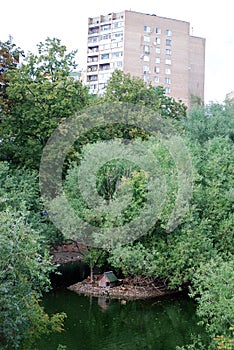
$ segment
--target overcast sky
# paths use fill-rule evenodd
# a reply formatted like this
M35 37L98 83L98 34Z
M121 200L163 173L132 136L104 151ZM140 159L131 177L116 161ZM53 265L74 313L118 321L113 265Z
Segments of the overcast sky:
M80 68L85 68L86 56L87 28L88 17L93 17L112 12L119 12L125 10L130 10L172 18L190 22L191 30L194 36L206 37L206 62L205 85L205 102L223 102L227 93L234 91L234 48L233 1L229 0L217 1L193 0L168 0L162 1L118 0L114 1L106 0L89 0L85 1L73 0L62 1L58 0L11 0L1 2L0 31L0 40L5 41L11 34L15 43L26 51L35 51L37 44L49 37L55 37L62 40L69 50L78 49L77 62Z

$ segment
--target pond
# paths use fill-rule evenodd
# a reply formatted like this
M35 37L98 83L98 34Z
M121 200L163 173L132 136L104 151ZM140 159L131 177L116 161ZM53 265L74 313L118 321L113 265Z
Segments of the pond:
M196 307L193 301L184 296L145 300L128 301L124 304L121 300L110 300L103 297L86 297L64 289L60 289L44 295L43 304L46 310L49 314L64 311L68 316L65 322L65 329L62 333L51 336L40 341L37 345L39 350L56 350L59 344L66 345L67 350L148 350L175 350L177 344L181 346L191 342L191 335L200 335L205 338L204 330L196 324L198 320L195 313Z

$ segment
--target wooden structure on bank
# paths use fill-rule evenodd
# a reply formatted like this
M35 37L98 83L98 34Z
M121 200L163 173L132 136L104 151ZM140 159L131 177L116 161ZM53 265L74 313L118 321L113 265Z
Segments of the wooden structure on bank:
M120 280L117 278L113 272L114 271L107 271L109 272L104 272L104 273L100 278L98 282L99 287L112 287L116 286L120 284Z

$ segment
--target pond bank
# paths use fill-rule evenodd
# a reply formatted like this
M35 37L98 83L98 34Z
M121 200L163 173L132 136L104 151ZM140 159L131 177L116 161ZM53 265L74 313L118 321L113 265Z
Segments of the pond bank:
M144 286L132 284L129 279L123 280L123 284L120 286L116 286L111 288L109 287L99 287L96 281L92 283L87 279L86 280L79 282L67 287L68 290L81 294L88 296L94 296L98 297L100 296L104 296L115 299L134 299L132 300L140 299L144 299L160 297L170 295L178 294L180 292L177 290L170 290L164 287L157 286L152 283Z

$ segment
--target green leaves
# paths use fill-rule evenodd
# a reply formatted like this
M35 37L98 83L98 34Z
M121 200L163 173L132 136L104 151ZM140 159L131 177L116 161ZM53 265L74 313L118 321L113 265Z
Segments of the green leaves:
M76 51L67 54L65 46L61 45L60 40L47 38L45 42L38 45L39 55L29 54L26 59L18 69L12 70L7 73L8 87L6 92L7 98L11 101L10 108L4 115L0 127L0 137L2 140L0 147L1 153L1 160L11 161L13 164L38 169L42 150L51 134L59 125L64 120L83 107L88 102L88 94L87 90L80 81L75 81L69 74L76 66L74 60Z
M49 318L40 305L38 298L42 296L42 292L50 289L49 273L54 270L48 252L44 251L43 246L37 234L27 223L23 214L8 210L0 212L0 318L0 332L3 349L27 349L31 348L37 338L44 334L48 334L52 331L60 331L65 315L63 314L53 316Z
M191 296L196 298L198 302L198 315L200 316L208 331L213 337L223 334L227 336L231 336L230 328L234 319L234 299L233 295L234 285L234 264L233 260L228 260L224 261L221 257L217 256L213 259L210 259L207 263L200 265L199 269L195 272L191 290Z
M104 101L111 102L117 101L140 104L151 108L160 113L164 117L172 118L176 119L180 119L186 115L186 106L180 101L176 101L173 98L166 96L164 88L161 86L154 88L152 85L146 86L144 82L141 78L135 77L131 77L130 74L125 74L121 71L115 70L108 82L106 89L106 92L104 97Z

